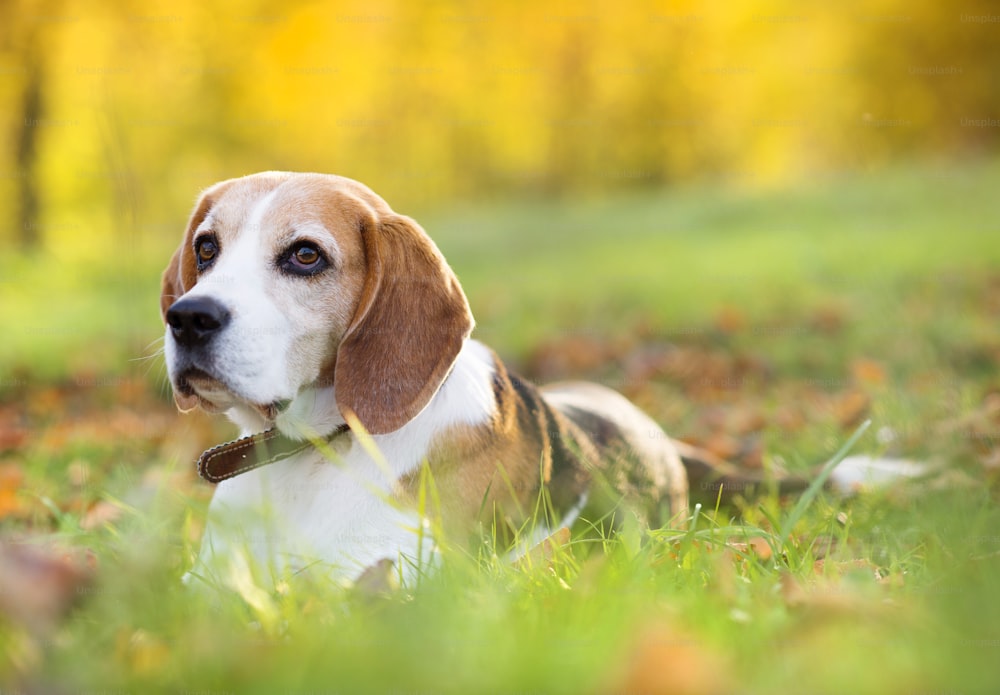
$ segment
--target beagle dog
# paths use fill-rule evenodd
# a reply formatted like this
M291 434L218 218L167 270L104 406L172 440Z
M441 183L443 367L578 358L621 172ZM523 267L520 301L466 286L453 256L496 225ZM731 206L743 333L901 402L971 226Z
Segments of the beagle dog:
M470 337L474 322L462 287L435 244L415 221L396 212L362 183L334 175L268 172L220 182L200 195L180 245L163 274L160 307L166 325L164 355L176 402L182 412L197 407L226 414L241 429L243 438L205 452L197 464L202 477L216 484L196 572L223 567L235 553L280 574L319 564L346 581L389 559L411 578L432 561L437 541L481 534L509 547L545 536L581 517L593 522L620 518L627 510L654 527L686 512L689 482L677 445L654 421L618 393L591 383L565 383L539 388L511 373L493 351Z

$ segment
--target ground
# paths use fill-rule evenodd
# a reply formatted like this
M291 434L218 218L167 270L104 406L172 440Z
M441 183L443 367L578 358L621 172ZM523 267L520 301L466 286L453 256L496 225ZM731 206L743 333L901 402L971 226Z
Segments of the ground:
M194 476L193 457L233 434L226 422L173 411L158 351L157 276L175 240L152 244L126 265L110 259L56 273L38 255L0 259L0 321L10 329L0 353L0 602L0 689L95 692L633 692L988 693L1000 687L996 658L1000 644L1000 512L996 507L1000 462L1000 231L1000 166L981 164L960 169L925 165L867 177L813 182L793 190L741 192L710 187L582 202L524 201L415 215L437 241L464 284L478 321L476 334L532 379L589 378L617 387L674 434L752 469L815 470L870 422L850 452L908 457L936 467L927 479L845 499L824 493L782 500L771 494L716 510L710 504L663 530L629 527L618 537L595 541L581 535L515 566L492 555L489 547L446 550L444 570L413 588L377 596L292 578L275 593L262 592L252 576L237 576L221 591L193 592L178 581L193 559L210 490Z

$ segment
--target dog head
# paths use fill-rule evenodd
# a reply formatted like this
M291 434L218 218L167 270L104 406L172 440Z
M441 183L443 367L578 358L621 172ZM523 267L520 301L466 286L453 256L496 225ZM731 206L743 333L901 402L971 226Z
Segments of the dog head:
M393 432L417 415L440 388L474 323L461 285L432 241L412 219L394 213L384 201L360 183L338 176L268 172L221 182L205 191L196 205L181 244L163 274L160 308L166 327L165 358L176 401L182 411L200 406L211 412L227 411L234 420L249 427L281 425L281 415L324 392L342 417L351 412L371 434Z

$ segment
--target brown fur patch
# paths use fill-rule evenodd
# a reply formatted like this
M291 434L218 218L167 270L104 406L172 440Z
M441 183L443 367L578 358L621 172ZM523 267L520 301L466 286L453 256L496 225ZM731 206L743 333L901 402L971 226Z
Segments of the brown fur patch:
M497 408L491 421L477 427L455 426L442 432L433 440L427 461L441 504L440 511L446 532L468 534L480 520L486 528L495 527L499 544L506 545L538 513L538 523L557 522L579 501L589 485L592 471L597 462L597 453L589 439L568 420L547 405L533 386L508 373L501 361L494 356L496 370L494 388ZM401 501L413 503L419 493L421 473L417 471L398 481L397 493ZM543 485L547 488L552 509L539 508L539 498Z

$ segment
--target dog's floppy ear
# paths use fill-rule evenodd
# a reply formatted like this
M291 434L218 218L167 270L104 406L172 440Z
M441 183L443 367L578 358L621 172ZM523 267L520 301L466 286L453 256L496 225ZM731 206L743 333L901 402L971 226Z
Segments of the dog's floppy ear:
M335 377L337 404L342 413L352 412L371 434L384 434L400 428L423 410L444 381L473 326L472 315L460 284L434 243L414 221L401 215L391 214L362 220L361 225L367 268L361 299L354 317L340 344L336 358Z
M173 255L162 276L160 301L161 319L165 321L167 311L173 303L194 286L197 279L196 263L192 246L192 239L194 232L205 218L222 191L230 182L224 181L204 191L196 204L188 222L186 230L180 245Z
M223 182L206 190L201 196L192 213L180 245L173 255L162 276L160 302L161 319L166 323L166 312L174 302L194 286L197 280L197 272L192 243L192 239L194 232L205 218L222 189L229 182ZM179 410L186 411L193 409L198 403L197 397L178 394L175 390L174 398Z

